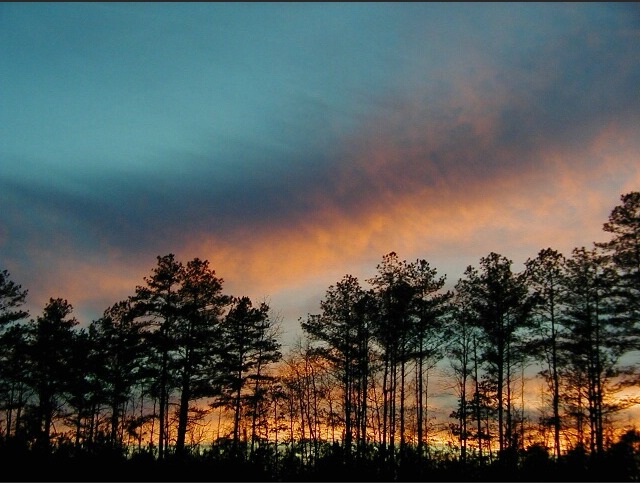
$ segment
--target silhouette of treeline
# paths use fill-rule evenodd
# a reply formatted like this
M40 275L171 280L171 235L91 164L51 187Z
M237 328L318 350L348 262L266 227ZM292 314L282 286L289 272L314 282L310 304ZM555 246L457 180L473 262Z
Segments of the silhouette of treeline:
M624 194L604 225L609 241L575 249L568 257L548 247L526 261L522 273L512 271L512 261L494 252L480 259L478 267L469 266L453 290L445 290L445 279L425 260L403 261L393 252L383 257L374 276L363 285L349 274L327 289L318 313L299 320L304 336L283 356L278 321L268 304L223 294L223 282L207 262L196 258L184 264L171 254L157 258L157 265L130 297L106 309L103 316L82 328L72 314L72 306L62 298L52 298L34 320L22 309L28 292L0 271L0 462L11 479L78 480L528 480L636 480L640 478L640 435L633 424L621 427L615 416L640 401L634 396L619 397L640 383L637 360L640 342L640 192ZM452 402L448 423L439 423L432 413L433 380L445 373Z

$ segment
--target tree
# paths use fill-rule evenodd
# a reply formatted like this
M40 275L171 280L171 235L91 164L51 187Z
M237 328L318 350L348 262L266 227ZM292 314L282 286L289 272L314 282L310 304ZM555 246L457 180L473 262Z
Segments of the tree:
M180 397L176 450L178 454L184 454L190 401L213 394L210 382L210 369L219 355L221 335L220 318L225 307L229 302L229 297L222 294L222 279L217 277L214 270L210 269L208 261L196 258L186 264L180 275L180 287L178 293L179 310L174 329L176 353L174 363L177 373Z
M20 320L25 319L29 316L28 312L19 308L25 303L28 290L23 290L21 286L12 281L7 270L0 271L0 331L5 329L10 324Z
M215 369L214 382L220 385L221 391L218 403L227 407L233 411L233 433L234 449L238 455L240 439L240 423L246 403L256 397L257 393L247 394L248 382L260 380L264 375L262 371L267 363L274 362L280 358L280 343L266 335L270 333L271 327L269 320L269 307L265 302L254 308L251 301L248 297L237 297L233 299L231 308L221 324L220 340L222 344L221 349L220 359Z
M452 424L453 433L458 436L460 447L460 459L463 464L467 461L467 442L472 431L469 426L472 407L469 403L468 390L468 385L473 375L474 364L478 362L474 360L475 334L475 328L472 324L470 312L466 307L463 292L458 291L453 302L450 317L446 328L447 350L448 359L452 370L455 381L456 393L458 397L458 406L449 416L456 419L458 424ZM478 428L478 448L481 456L482 448L480 436L481 428Z
M93 358L96 364L96 378L104 397L111 409L111 431L110 440L112 445L116 446L122 444L118 436L121 423L121 407L129 399L132 389L145 375L144 360L148 355L145 350L143 335L143 325L136 319L131 300L127 299L119 302L106 309L102 317L89 325L89 338L94 347Z
M604 451L604 417L607 410L614 410L615 406L607 406L607 398L625 385L625 381L618 381L617 385L612 384L619 376L632 373L631 368L625 368L619 365L620 357L634 348L634 341L628 334L634 330L628 319L622 319L615 316L614 308L616 304L613 288L616 284L616 273L608 263L607 257L602 255L597 248L591 250L581 247L573 250L572 255L566 262L566 275L564 279L562 324L568 329L562 343L562 349L569 362L568 369L574 381L574 389L578 398L584 395L588 404L589 440L591 453L600 457Z
M611 234L611 240L604 243L597 243L596 246L609 256L618 273L617 284L615 291L621 299L621 303L616 307L617 316L629 319L629 323L635 325L633 333L629 332L628 336L634 338L636 345L636 350L640 350L640 220L640 192L631 192L621 196L622 204L615 207L612 211L607 222L603 227L604 231Z
M511 269L512 262L501 255L492 252L480 260L480 272L470 265L465 272L465 279L460 280L457 285L458 291L463 292L468 302L473 322L481 331L483 338L484 357L489 369L489 375L496 388L496 397L498 420L498 435L500 452L515 446L511 407L512 403L511 386L513 375L513 368L522 355L516 348L519 329L525 326L531 310L531 301L527 296L527 289L522 277L514 274Z
M24 403L25 389L24 383L25 365L25 332L22 327L12 324L28 317L28 312L20 308L26 301L27 291L10 279L10 273L4 269L0 274L0 346L2 350L0 354L0 399L7 412L7 435L10 435L12 423L18 427ZM13 416L13 409L17 410L17 418L14 423Z
M94 416L100 403L104 401L104 390L100 383L98 376L101 361L98 357L96 341L84 327L74 331L65 355L66 359L64 362L67 368L66 383L64 388L65 400L68 409L65 415L68 424L75 429L74 441L76 448L80 448L83 442L93 443Z
M157 256L158 264L154 269L151 277L145 277L146 286L137 286L134 298L136 312L152 330L147 337L153 349L149 362L155 366L156 370L155 387L159 401L159 419L158 458L163 459L168 442L167 434L169 398L176 381L171 381L170 366L175 344L173 331L178 315L180 297L179 292L183 267L181 262L177 261L174 254L169 254L164 256Z
M329 430L334 431L337 424L336 412L332 411L330 406L324 410L322 406L326 399L328 385L335 385L335 374L329 362L323 357L312 346L309 338L298 338L284 359L280 379L282 383L282 398L283 408L280 413L288 416L289 450L289 458L294 459L297 433L302 460L308 463L311 459L308 446L309 440L313 446L313 459L318 460L321 431L323 426Z
M51 426L65 390L68 389L69 369L67 363L69 359L69 350L73 344L74 333L73 329L79 322L70 316L74 308L66 300L59 298L55 299L51 298L44 308L43 315L38 317L35 322L31 320L29 335L30 383L37 397L37 405L36 410L38 426L37 444L43 448L50 448Z
M383 456L387 453L387 441L391 450L388 454L394 459L396 429L397 425L397 401L400 397L400 432L401 452L404 452L404 417L406 364L410 356L409 348L411 324L410 309L415 292L408 279L406 261L400 261L396 253L392 252L383 257L382 263L377 266L378 274L367 281L372 285L377 302L376 315L373 320L374 330L374 337L382 349L384 371L383 376L383 419L382 446ZM398 376L400 376L400 392L398 396Z
M282 357L281 345L278 339L281 333L281 329L278 321L270 316L257 320L257 332L258 336L255 342L257 364L252 379L252 392L250 396L251 436L251 454L254 454L256 442L258 438L258 425L267 427L266 418L268 418L270 390L277 381L277 377L271 375L268 369L270 365L279 362Z
M330 363L342 387L345 430L344 446L346 457L350 458L354 429L358 433L357 446L361 449L366 441L366 416L368 379L369 373L368 362L370 358L369 347L371 336L370 319L366 311L367 295L356 278L347 274L335 286L330 286L320 304L322 313L318 315L310 315L301 324L303 329L310 339L321 344L314 350Z
M425 259L420 259L410 264L406 265L407 279L412 288L413 296L409 310L412 321L410 325L411 349L411 357L416 360L417 383L416 385L418 452L422 456L424 442L423 433L426 410L427 406L426 401L428 395L425 385L425 372L432 368L443 357L444 341L443 322L450 309L449 304L453 294L449 292L441 293L447 277L437 277L437 272Z
M29 385L29 327L24 324L17 324L9 327L4 331L0 332L0 389L2 396L2 405L6 413L6 436L17 436L23 432L23 421L24 411L31 393Z
M557 459L560 455L560 432L561 428L560 413L560 384L559 373L560 365L558 344L559 340L560 319L562 307L561 302L565 260L563 255L557 251L547 248L539 252L536 258L525 261L526 270L525 275L529 287L535 297L535 303L533 310L536 332L533 344L534 353L542 355L546 358L547 368L542 373L550 386L552 397L552 406L553 414L551 422L554 433L554 453Z

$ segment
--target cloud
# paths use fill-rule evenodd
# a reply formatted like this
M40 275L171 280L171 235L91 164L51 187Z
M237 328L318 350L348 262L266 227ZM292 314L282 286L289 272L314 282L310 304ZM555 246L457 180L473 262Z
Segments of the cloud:
M63 296L79 307L91 307L94 314L133 291L154 266L156 256L172 252L185 261L196 256L210 260L233 294L269 295L286 305L291 318L296 310L289 301L305 287L311 291L303 308L346 272L366 279L384 254L395 250L402 258L424 257L451 280L490 251L498 251L520 263L548 245L564 250L602 238L601 227L621 194L640 187L637 162L640 151L640 99L636 93L640 80L640 38L637 20L619 5L607 7L542 6L543 25L531 19L529 10L502 11L484 31L466 17L469 30L458 34L434 21L421 30L417 20L400 37L408 46L381 47L388 34L376 38L376 50L365 53L376 64L365 69L366 75L344 74L345 90L334 80L329 91L302 82L289 70L289 82L264 92L277 93L282 111L262 107L232 121L247 120L247 129L236 134L219 129L219 121L197 127L204 137L186 147L153 150L129 163L91 160L67 170L34 158L12 158L14 166L0 182L4 210L0 218L0 247L12 272L21 273L39 307L51 296ZM295 62L316 51L308 41L303 54L290 52L287 62ZM504 15L515 15L515 26L499 28ZM350 39L360 45L367 39L352 32ZM348 68L348 58L340 58L339 66ZM325 53L322 62L330 62L332 54ZM47 294L54 286L60 294Z

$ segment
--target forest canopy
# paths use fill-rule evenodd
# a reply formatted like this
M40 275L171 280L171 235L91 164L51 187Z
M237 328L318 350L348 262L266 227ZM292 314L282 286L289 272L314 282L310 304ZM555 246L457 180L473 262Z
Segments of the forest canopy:
M9 461L17 454L39 461L97 461L104 457L130 468L172 463L177 468L236 468L238 479L343 479L398 480L417 479L487 479L503 473L515 478L561 479L561 470L579 479L597 478L607 462L607 479L638 479L640 437L630 411L640 402L638 357L640 342L640 191L625 194L602 227L610 240L564 254L548 246L524 262L524 271L514 272L512 260L493 251L468 267L452 290L445 290L445 277L425 259L403 260L394 251L383 256L374 276L362 282L349 273L327 289L318 312L299 321L303 336L295 346L284 352L278 318L268 303L225 293L224 282L207 260L179 261L173 253L157 257L157 264L125 300L115 301L98 319L83 324L74 317L72 304L64 298L51 298L38 315L23 310L28 293L6 270L0 271L0 457Z

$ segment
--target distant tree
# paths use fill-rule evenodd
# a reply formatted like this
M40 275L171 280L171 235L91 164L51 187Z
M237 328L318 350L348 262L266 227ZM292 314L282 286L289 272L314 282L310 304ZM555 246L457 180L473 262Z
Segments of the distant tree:
M326 414L322 406L325 400L327 384L335 384L335 373L327 360L318 353L308 338L299 338L284 358L280 377L283 393L282 401L284 407L282 412L288 416L288 440L290 444L289 458L292 458L296 447L296 436L303 462L308 462L318 459L320 452L321 433L323 426L329 430L334 430L336 425L344 422L341 417L334 418L337 413L331 410ZM312 459L308 443L312 443L313 455Z
M30 365L29 382L34 391L37 398L36 412L38 425L37 443L40 447L49 448L50 442L52 422L61 405L63 395L68 388L69 374L70 369L68 365L70 348L74 345L74 328L78 323L76 319L70 316L74 308L66 300L59 298L55 299L51 298L44 308L43 315L30 322L28 350Z

